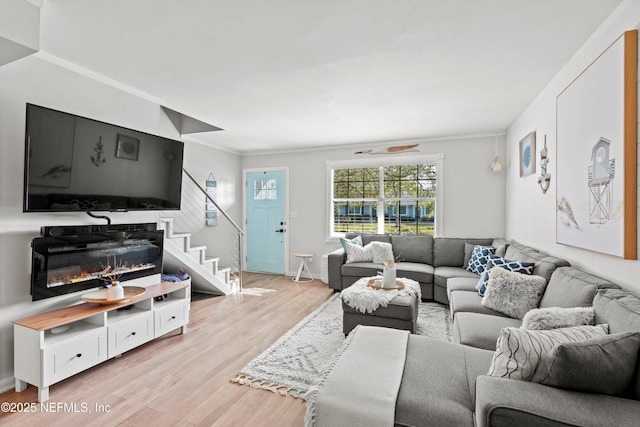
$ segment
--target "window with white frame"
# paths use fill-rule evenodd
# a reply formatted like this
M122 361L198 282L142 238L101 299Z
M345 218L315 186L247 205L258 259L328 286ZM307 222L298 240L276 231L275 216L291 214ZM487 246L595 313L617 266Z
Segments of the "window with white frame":
M414 234L439 235L442 222L441 213L442 163L443 155L432 155L388 159L375 165L369 159L363 160L327 162L327 170L330 206L329 212L328 237L334 238L348 232L361 233Z

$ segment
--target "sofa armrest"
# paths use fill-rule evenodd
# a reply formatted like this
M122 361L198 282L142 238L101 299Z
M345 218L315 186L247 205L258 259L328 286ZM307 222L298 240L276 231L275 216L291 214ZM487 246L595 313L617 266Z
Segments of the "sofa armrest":
M551 387L540 384L487 376L479 376L476 382L476 427L509 427L513 426L526 427L594 426L636 426L640 417L640 401L613 397L597 394L575 392Z
M341 266L345 263L346 259L346 254L344 249L340 248L328 254L328 281L329 287L333 289L338 291L342 290L342 281Z

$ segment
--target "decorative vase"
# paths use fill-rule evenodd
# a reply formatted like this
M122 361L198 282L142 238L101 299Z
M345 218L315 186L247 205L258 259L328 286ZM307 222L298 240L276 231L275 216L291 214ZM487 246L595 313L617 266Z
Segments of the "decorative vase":
M396 286L396 266L395 262L386 262L383 271L383 278L382 287L387 288L392 288Z
M111 300L124 298L124 288L120 283L119 281L114 281L109 285L107 287L107 299Z

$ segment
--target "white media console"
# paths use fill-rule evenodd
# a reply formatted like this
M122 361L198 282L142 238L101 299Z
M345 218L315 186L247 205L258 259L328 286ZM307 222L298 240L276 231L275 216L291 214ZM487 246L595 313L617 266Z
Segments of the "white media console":
M163 282L147 286L144 293L124 301L106 305L83 303L43 313L14 321L15 390L19 392L25 390L28 384L38 387L38 402L49 400L49 386L145 343L178 328L182 328L182 333L186 333L189 320L190 298L190 279L180 282Z

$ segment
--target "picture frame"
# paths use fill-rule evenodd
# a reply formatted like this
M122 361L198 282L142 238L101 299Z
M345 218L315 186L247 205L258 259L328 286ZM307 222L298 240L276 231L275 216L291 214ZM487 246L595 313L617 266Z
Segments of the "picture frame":
M520 177L522 177L536 173L536 132L532 131L519 142L519 153Z
M217 182L214 177L211 172L205 184L206 188L206 192L208 196L205 200L205 210L206 226L213 226L217 225L217 210L215 204L213 201L217 200Z
M556 242L562 244L633 260L637 258L637 68L638 30L626 32L614 42L556 97L557 166L556 177Z
M136 161L138 160L140 144L140 140L134 137L122 134L117 134L117 140L116 157Z

